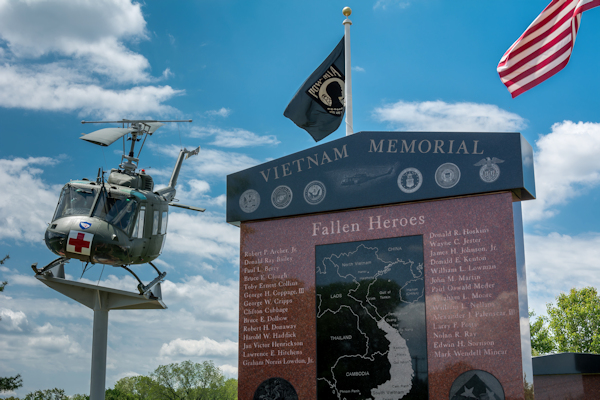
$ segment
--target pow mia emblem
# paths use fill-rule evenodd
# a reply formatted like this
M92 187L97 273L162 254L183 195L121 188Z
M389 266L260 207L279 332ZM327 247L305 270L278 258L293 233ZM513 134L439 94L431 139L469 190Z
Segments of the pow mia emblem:
M454 187L460 179L461 174L459 168L455 164L451 163L446 163L441 165L440 165L436 171L435 176L436 183L442 188L447 189Z
M298 396L292 384L285 379L276 377L274 378L270 378L262 382L257 388L254 394L253 400L298 400Z
M239 202L240 208L246 213L251 213L255 211L259 207L260 203L260 195L256 190L250 189L243 192L241 196Z
M314 82L306 92L309 96L322 106L329 114L337 116L343 116L345 104L345 80L344 76L338 68L332 64L319 79Z
M405 193L413 193L417 191L421 186L423 181L421 172L415 168L410 167L403 170L399 175L397 181L399 188Z
M283 209L289 206L292 200L293 194L291 189L288 186L282 185L274 189L271 196L271 201L274 207L278 209Z
M313 181L306 185L304 192L304 198L307 203L311 205L315 205L321 203L325 197L326 193L326 187L322 182L318 181Z
M487 157L478 162L473 166L481 166L479 173L480 177L483 181L487 183L491 183L497 180L500 174L500 169L497 164L505 162L495 157L491 158Z

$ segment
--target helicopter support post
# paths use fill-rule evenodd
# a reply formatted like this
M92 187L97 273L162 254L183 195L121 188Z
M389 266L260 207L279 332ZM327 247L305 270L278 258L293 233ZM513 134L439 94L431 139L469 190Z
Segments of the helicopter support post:
M90 392L90 400L105 400L106 368L108 321L109 310L158 309L167 309L161 298L160 282L155 283L153 292L156 296L140 295L135 293L68 280L64 278L64 270L60 271L63 265L58 263L57 277L53 276L52 270L48 270L44 273L36 274L36 278L47 286L89 308L94 310Z

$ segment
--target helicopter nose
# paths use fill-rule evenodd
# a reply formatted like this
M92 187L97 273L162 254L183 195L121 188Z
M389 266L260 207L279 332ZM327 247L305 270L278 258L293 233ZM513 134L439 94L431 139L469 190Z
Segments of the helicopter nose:
M63 233L52 230L48 228L45 233L44 241L47 247L54 253L61 256L65 256L65 247L67 235Z
M46 229L45 236L45 242L48 248L55 254L70 258L76 258L85 261L89 261L95 234L93 219L77 216L67 217L56 220Z

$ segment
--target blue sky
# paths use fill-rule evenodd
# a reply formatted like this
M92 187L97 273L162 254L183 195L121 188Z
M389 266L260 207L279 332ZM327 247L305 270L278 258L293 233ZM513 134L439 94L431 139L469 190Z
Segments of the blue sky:
M281 114L299 86L330 52L343 35L343 6L351 6L354 124L355 132L374 130L449 131L520 131L534 147L538 200L524 203L525 242L530 306L540 315L559 293L573 287L600 286L600 275L596 273L600 251L597 203L600 192L600 123L598 115L600 9L585 12L570 64L556 76L513 100L495 72L500 57L543 9L549 0L511 0L488 2L465 0L242 1L237 0L133 3L126 0L80 1L54 0L21 2L5 0L0 1L0 255L11 255L0 271L0 279L10 283L0 297L0 376L23 375L25 385L15 393L21 397L32 390L61 387L69 394L89 392L92 311L58 294L36 281L29 266L36 261L42 265L54 259L43 243L43 231L52 217L60 188L70 179L95 178L99 167L114 168L120 160L120 144L104 149L77 139L98 127L80 124L81 120L134 118L193 119L193 124L170 124L158 130L145 147L140 163L160 186L167 183L179 148L202 146L202 152L184 163L176 196L184 203L208 208L204 215L172 209L166 248L157 264L169 274L162 289L167 311L114 311L110 313L107 386L125 376L149 373L159 365L191 359L198 362L211 359L230 376L237 375L237 313L239 229L225 223L225 175L314 145L313 139ZM136 283L124 270L98 265L85 274L83 280L133 291ZM75 280L81 275L81 263L72 261L66 271ZM153 278L148 266L135 267L145 280ZM324 141L344 136L344 126Z

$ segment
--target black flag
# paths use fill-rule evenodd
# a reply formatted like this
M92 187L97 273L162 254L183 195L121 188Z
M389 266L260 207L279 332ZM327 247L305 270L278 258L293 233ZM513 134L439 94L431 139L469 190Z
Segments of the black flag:
M321 140L336 130L340 125L343 119L345 108L345 61L344 38L342 39L333 51L302 85L288 105L283 115L292 120L296 125L305 130L317 141Z

